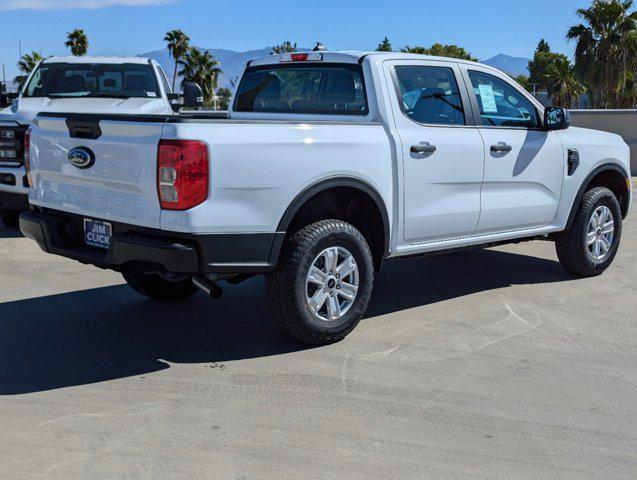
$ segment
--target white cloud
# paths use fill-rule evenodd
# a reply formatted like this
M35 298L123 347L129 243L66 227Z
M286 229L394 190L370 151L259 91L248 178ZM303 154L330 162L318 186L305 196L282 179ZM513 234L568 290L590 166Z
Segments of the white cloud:
M34 10L50 10L73 9L98 9L113 6L140 6L163 5L173 3L179 0L0 0L0 11L19 10L23 9Z

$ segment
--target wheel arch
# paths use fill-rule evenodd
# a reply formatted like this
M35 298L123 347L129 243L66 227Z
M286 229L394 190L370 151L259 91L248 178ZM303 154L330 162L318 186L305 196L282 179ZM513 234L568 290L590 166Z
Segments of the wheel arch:
M585 193L593 187L598 186L605 186L612 190L616 195L620 204L622 215L625 218L628 212L630 195L626 187L626 179L630 177L623 167L614 163L605 163L592 170L585 179L579 189L573 203L567 222L566 229L570 229L574 221L581 200Z
M319 181L310 185L298 194L286 209L278 225L277 231L289 233L288 231L297 217L311 200L317 198L321 193L325 194L329 191L341 189L349 189L354 190L367 197L373 202L380 216L382 227L382 246L375 258L375 267L379 269L383 259L389 254L390 248L390 223L388 211L385 202L377 189L367 182L363 180L353 177L331 177Z

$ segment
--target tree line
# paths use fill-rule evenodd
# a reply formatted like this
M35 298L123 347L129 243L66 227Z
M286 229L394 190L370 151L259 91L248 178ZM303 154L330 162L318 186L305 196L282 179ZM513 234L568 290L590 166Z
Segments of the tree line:
M582 21L568 30L566 38L576 44L573 62L564 54L551 51L549 44L541 39L528 66L530 76L521 76L514 78L529 91L546 90L554 104L569 107L576 106L582 93L587 93L592 108L637 108L637 11L633 10L633 0L593 0L588 8L580 8L575 13ZM231 92L225 88L218 88L218 77L222 72L219 63L210 51L191 46L189 37L182 30L172 30L166 34L164 40L174 61L173 91L179 76L182 82L196 82L202 87L206 106L218 101L218 108L226 108ZM468 51L458 45L434 43L429 47L406 45L398 50L401 52L456 58L477 61ZM82 29L76 29L67 34L66 45L76 57L87 54L89 44L87 36ZM21 89L29 73L43 57L36 51L22 56L18 64L21 73L15 79ZM271 48L271 53L278 54L297 51L297 42L285 41ZM377 46L376 51L394 51L389 38L385 37Z
M545 39L540 40L533 57L528 66L530 76L519 76L514 79L530 91L535 92L539 89L546 90L554 104L569 107L577 106L581 93L587 93L592 108L637 108L637 11L633 10L633 0L593 0L588 8L580 8L575 13L582 21L568 30L565 38L576 43L574 62L570 61L566 55L552 51ZM449 57L476 61L467 51L455 45L442 45L437 43L428 48L404 46L400 51L405 52ZM386 36L378 45L376 51L393 51L390 41Z

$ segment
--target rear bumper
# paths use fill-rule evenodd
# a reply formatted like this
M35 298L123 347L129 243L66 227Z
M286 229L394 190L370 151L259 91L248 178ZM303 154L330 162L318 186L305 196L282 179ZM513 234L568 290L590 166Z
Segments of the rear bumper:
M256 274L270 272L275 266L285 233L225 234L187 234L150 229L112 222L113 232L108 250L85 245L83 239L83 217L58 211L31 211L20 214L20 229L25 236L34 240L44 251L103 268L120 271L128 269L158 269L178 273Z

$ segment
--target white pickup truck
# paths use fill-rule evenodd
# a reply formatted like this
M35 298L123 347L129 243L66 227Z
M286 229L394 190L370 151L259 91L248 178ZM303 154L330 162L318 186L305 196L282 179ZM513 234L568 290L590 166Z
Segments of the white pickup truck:
M582 276L598 275L610 265L618 249L623 224L631 202L628 147L618 135L570 127L568 112L560 108L545 109L506 75L488 66L459 60L394 53L312 52L275 55L249 62L238 85L227 119L48 113L37 116L30 130L30 211L20 215L21 231L48 252L121 272L131 288L156 299L184 299L200 288L216 298L221 292L218 281L238 282L254 274L265 274L268 302L276 324L294 338L316 345L344 338L363 317L371 295L374 275L385 259L439 253L533 239L555 240L560 263L571 273Z
M103 57L53 57L43 60L31 73L20 94L13 102L11 106L0 111L0 218L8 225L17 225L18 212L28 208L28 186L24 169L23 155L24 133L36 115L41 112L112 113L177 114L181 105L179 95L173 94L162 68L156 61L143 58ZM191 106L200 105L188 99ZM189 91L194 87L188 86Z

